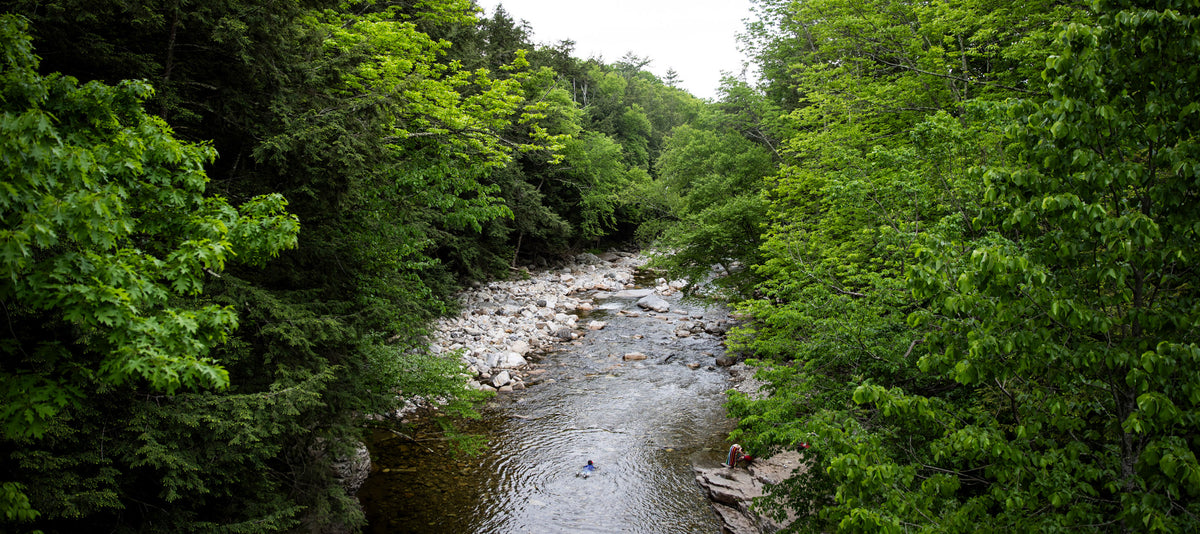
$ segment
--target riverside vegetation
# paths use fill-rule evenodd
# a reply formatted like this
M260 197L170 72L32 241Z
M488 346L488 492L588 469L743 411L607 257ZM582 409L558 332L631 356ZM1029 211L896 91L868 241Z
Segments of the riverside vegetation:
M485 18L470 0L134 0L4 0L0 23L0 304L0 530L54 532L355 531L366 519L335 468L383 415L416 398L440 398L445 417L469 417L486 391L467 387L463 360L430 351L437 319L457 316L456 289L590 249L630 242L669 251L651 264L736 308L746 323L729 334L730 353L757 367L766 395L729 394L728 411L740 421L732 437L759 457L809 445L803 471L770 489L757 505L803 531L1190 531L1200 529L1200 363L1197 258L1200 253L1200 44L1197 0L1032 1L756 0L742 40L759 79L727 78L717 100L699 100L646 70L650 58L576 59L572 42L534 43L530 28L501 10Z

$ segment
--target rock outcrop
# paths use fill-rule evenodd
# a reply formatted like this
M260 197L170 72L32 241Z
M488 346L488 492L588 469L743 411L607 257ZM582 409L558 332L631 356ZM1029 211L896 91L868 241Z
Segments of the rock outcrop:
M787 520L781 523L769 517L757 513L753 507L753 499L763 496L767 485L776 484L793 476L797 469L803 469L803 458L800 452L787 451L765 459L757 459L746 468L710 467L695 466L696 483L706 490L716 512L722 519L726 531L735 534L746 534L773 533L787 526L795 517L794 513L789 513Z
M722 520L726 531L735 534L754 534L775 532L789 524L795 517L794 513L789 513L787 521L782 523L758 514L752 507L754 498L764 495L768 485L783 481L806 468L802 452L787 451L765 459L756 460L746 468L708 467L695 466L696 483L706 490L715 511ZM734 388L754 399L762 399L765 395L764 387L766 383L754 377L755 369L743 362L739 362L728 368Z

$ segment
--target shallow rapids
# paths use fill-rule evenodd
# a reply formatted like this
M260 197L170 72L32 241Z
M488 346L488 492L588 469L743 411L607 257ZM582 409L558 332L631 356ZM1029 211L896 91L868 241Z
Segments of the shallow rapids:
M723 351L718 338L704 333L679 337L674 332L687 323L727 317L723 310L705 309L668 298L673 310L659 314L638 309L634 299L596 300L600 308L582 319L605 321L607 326L536 360L540 382L523 391L500 394L483 409L484 419L463 429L486 436L488 446L480 455L455 458L433 430L411 438L382 437L372 446L373 474L359 495L369 514L368 532L493 533L617 532L650 533L719 533L722 525L694 481L693 464L717 465L723 460L730 423L722 406L729 383L727 371L714 366L714 357ZM590 459L600 468L588 478L575 476ZM646 360L625 361L625 354L644 353Z

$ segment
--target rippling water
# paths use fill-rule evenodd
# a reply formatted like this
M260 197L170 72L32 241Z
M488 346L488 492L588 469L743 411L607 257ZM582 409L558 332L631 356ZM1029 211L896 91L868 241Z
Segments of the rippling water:
M673 304L689 311L691 315L642 313L636 318L615 313L618 308L635 311L632 300L605 305L609 312L590 316L609 322L605 330L590 332L577 345L546 356L540 362L550 380L524 391L501 395L484 410L484 420L465 430L487 436L488 450L474 457L453 457L434 432L416 435L417 442L399 438L381 439L372 447L375 471L360 495L371 521L368 532L493 533L615 532L662 533L720 532L720 523L693 479L694 463L716 464L723 460L730 423L722 406L729 377L724 370L712 368L713 355L720 352L719 341L708 336L677 338L672 334L681 320L694 321L700 313L719 318L723 312ZM587 478L576 476L589 459L601 468ZM622 354L637 351L649 356L642 362L622 362Z

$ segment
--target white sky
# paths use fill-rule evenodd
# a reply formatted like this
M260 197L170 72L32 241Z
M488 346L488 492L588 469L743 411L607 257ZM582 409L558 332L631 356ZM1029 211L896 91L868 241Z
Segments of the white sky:
M723 70L736 76L741 73L743 58L737 47L736 33L743 31L743 19L750 16L750 0L543 0L476 0L489 18L500 3L512 19L527 21L533 33L531 41L541 44L555 44L564 39L576 41L573 56L584 59L599 55L607 63L615 62L628 52L654 61L645 68L662 78L671 67L678 73L681 87L700 98L715 98Z

